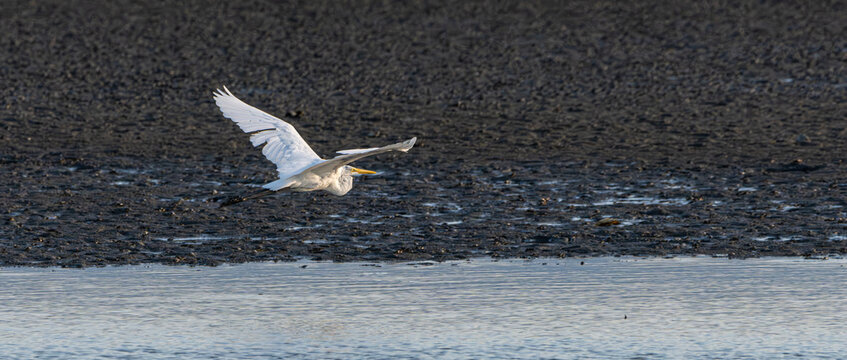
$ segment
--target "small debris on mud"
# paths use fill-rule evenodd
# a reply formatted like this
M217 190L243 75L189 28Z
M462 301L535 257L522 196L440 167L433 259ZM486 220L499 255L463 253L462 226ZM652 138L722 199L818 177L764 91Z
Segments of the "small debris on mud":
M596 226L606 226L617 225L621 224L620 220L615 219L611 218L603 218L595 223Z

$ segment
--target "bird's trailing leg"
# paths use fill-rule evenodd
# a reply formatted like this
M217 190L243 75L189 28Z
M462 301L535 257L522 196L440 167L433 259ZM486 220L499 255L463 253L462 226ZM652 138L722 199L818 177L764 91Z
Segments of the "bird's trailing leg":
M269 195L274 193L277 191L271 190L266 189L251 195L231 197L225 200L221 203L219 207L223 207L228 206L239 203L245 201L255 199Z

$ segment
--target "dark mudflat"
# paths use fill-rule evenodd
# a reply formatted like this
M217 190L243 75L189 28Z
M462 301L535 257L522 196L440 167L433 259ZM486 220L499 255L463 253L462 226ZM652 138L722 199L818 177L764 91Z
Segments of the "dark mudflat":
M486 2L324 4L252 2L157 4L5 1L0 12L0 265L77 266L150 262L201 264L305 258L336 260L438 260L482 256L503 257L700 254L742 257L769 255L822 256L847 253L847 8L843 2L817 2L805 7L786 2L746 2L730 7L708 7L699 2ZM382 175L359 179L347 197L315 193L282 194L218 209L213 199L252 194L256 185L275 180L274 167L211 102L211 91L224 84L242 99L291 122L320 155L331 156L334 150L387 144L417 135L419 141L413 151L363 160L356 166L382 171Z

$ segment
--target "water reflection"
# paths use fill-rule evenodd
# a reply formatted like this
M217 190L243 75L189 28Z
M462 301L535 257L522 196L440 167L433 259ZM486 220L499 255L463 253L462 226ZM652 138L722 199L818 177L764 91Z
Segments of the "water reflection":
M654 259L603 259L578 260L488 261L413 264L303 263L267 263L204 268L141 266L77 270L13 268L0 268L0 353L13 358L117 357L122 358L398 358L481 358L593 358L668 357L675 358L792 357L798 355L839 358L847 351L843 338L847 332L847 262L788 259L733 260L704 258Z

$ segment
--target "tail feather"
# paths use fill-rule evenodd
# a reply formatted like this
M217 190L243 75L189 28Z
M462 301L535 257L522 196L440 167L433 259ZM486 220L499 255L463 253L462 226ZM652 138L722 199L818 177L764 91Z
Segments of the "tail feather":
M290 186L294 184L294 181L286 177L287 178L280 179L266 184L262 186L263 188L275 191L277 191Z

